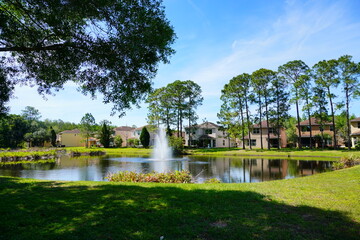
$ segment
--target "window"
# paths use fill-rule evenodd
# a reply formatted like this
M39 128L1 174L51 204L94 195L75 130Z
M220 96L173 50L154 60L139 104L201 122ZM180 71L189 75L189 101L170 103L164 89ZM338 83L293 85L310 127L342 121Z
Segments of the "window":
M253 134L257 134L260 133L260 129L258 128L254 128L253 130Z
M309 125L307 126L302 126L302 132L310 132L310 126Z
M251 139L251 146L256 146L256 139Z
M212 129L205 129L205 134L212 134Z
M330 125L330 131L334 131L333 125Z
M274 133L274 129L272 128L268 128L268 132L270 133Z
M360 122L357 123L357 128L360 128Z
M225 140L223 140L223 146L225 146Z

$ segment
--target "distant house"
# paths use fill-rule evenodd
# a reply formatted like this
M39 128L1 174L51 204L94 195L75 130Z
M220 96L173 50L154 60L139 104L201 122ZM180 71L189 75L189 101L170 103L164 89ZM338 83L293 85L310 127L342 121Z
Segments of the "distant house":
M154 146L155 142L156 131L153 130L153 126L151 125L146 125L135 129L134 133L135 137L135 138L140 139L141 132L144 127L146 127L150 135L150 139L149 146Z
M122 140L123 140L122 145L122 147L124 147L128 146L128 140L130 139L134 139L136 138L134 134L135 134L135 128L130 127L126 126L122 126L114 129L115 135L116 136L121 136Z
M117 135L121 136L122 140L123 140L122 147L126 147L129 146L129 143L128 143L130 139L140 139L141 132L144 126L145 127L146 127L150 134L150 146L153 146L155 141L154 139L155 137L155 132L150 130L151 128L151 126L147 125L137 128L136 128L125 126L118 127L114 129L115 135L116 137Z
M321 143L319 140L322 134L331 136L331 138L325 138L324 141L324 145L327 146L332 146L334 133L332 123L328 122L323 123L323 127L316 118L311 118L311 124L312 140L313 146L317 147L321 147ZM301 122L300 121L301 135L301 145L304 147L309 147L310 145L310 124L309 120L305 120ZM297 130L298 128L298 125L296 124ZM298 129L296 133L298 136Z
M245 136L245 145L250 147L250 143L253 148L261 148L261 136L260 132L262 132L262 140L263 148L267 148L268 146L268 142L270 143L270 147L272 148L276 148L280 145L280 148L285 148L287 145L287 140L286 133L284 128L280 128L280 143L279 140L277 130L272 124L267 125L267 121L265 120L259 124L255 124L251 126L250 133L250 138L249 140L249 136ZM269 132L270 139L268 139L268 134Z
M356 146L356 144L360 143L360 117L353 119L350 121L351 137L352 147Z
M227 133L222 130L220 126L215 124L211 122L204 122L204 123L197 125L192 126L190 130L189 127L185 127L185 146L209 147L213 148L214 147L235 147L237 143L231 139L227 138Z
M67 130L60 132L57 136L57 141L58 145L68 147L85 147L86 143L86 139L82 136L80 130L76 129L72 129L74 130ZM97 144L97 140L94 138L89 138L89 146L95 145Z

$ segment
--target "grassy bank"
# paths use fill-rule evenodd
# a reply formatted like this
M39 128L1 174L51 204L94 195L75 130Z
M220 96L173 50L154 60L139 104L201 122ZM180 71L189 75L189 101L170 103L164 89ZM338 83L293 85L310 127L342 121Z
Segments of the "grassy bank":
M344 150L329 150L313 149L315 150L305 149L300 150L298 149L283 149L277 150L279 149L263 150L259 149L249 150L245 150L237 148L214 148L210 149L194 149L188 150L189 153L195 155L211 155L234 156L256 156L279 157L288 157L292 158L305 157L331 157L338 158L353 155L360 157L360 151L350 150L352 151Z
M146 183L140 184L97 182L60 182L0 177L0 214L1 218L0 235L2 239L158 239L162 236L166 239L358 239L360 232L360 207L359 203L360 189L360 166L347 169L295 179L259 183L241 184L162 184Z

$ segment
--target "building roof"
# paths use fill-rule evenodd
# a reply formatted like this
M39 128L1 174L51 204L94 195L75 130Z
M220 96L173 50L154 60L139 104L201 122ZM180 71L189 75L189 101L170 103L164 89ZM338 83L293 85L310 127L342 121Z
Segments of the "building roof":
M113 130L118 131L131 131L135 130L135 128L127 126L119 126L121 127L117 127Z
M205 123L195 125L192 127L201 128L219 128L220 126L211 122L203 122ZM186 128L188 128L187 126Z
M256 128L260 128L261 125L261 128L269 128L267 126L267 122L265 119L263 122L262 120L260 124L255 124L251 127ZM272 127L273 127L273 124L270 123L269 126Z
M350 122L360 122L360 117L350 120Z
M72 129L74 130L66 130L59 133L61 134L66 133L70 133L77 134L81 133L80 130L76 129Z
M313 126L320 126L320 124L318 120L316 118L312 117L311 119L311 125ZM310 123L308 119L300 122L300 126L306 126L310 125L309 123ZM325 122L324 125L332 125L332 123L330 122ZM296 125L297 127L297 124Z

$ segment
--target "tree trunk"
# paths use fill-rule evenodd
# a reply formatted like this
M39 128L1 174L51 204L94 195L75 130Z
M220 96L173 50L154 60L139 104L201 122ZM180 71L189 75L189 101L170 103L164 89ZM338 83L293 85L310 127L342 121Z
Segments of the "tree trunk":
M277 124L278 130L277 128L278 134L277 132L278 145L278 149L280 149L281 142L280 137L280 108L279 97L277 97Z
M351 140L350 136L351 132L350 125L349 106L349 88L347 84L345 88L346 94L346 111L347 127L347 138L348 136L347 142L348 146L348 150L351 150Z
M248 107L247 96L245 96L246 112L247 123L248 129L248 134L249 140L251 143L251 139L250 124L249 112ZM249 146L251 150L252 148L251 144L250 146Z
M296 110L297 114L298 130L298 148L300 149L302 148L301 141L301 134L300 119L298 99L298 92L296 88Z
M245 133L244 124L243 109L242 103L240 101L240 111L241 121L242 135L243 149L245 149Z
M337 149L337 141L336 134L335 121L335 117L334 112L332 99L330 89L330 87L328 87L328 94L330 102L331 111L332 119L332 123L334 135L333 137L334 139L334 144L333 142L334 149Z
M270 134L269 130L270 128L269 124L268 111L268 104L266 94L265 96L265 104L266 116L267 132L268 139L267 142L267 147L269 151L270 149Z
M260 137L261 149L263 149L263 143L262 132L262 128L261 124L262 120L262 117L261 104L262 106L261 102L261 98L259 94L259 107L260 119L259 117L260 123L259 122L260 128ZM250 140L250 144L251 146L251 142Z
M189 137L188 142L189 140L188 145L188 147L191 147L191 132L192 134L191 127L191 123L190 110L189 111Z
M308 108L307 110L309 123L310 131L310 149L314 148L313 147L312 138L312 125L311 120L310 109ZM307 96L306 101L308 107L309 105L309 101Z

